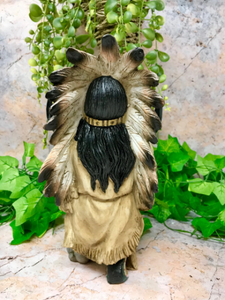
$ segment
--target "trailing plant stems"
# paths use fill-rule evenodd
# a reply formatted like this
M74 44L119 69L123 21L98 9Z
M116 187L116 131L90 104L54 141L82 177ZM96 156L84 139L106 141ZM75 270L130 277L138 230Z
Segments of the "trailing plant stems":
M170 229L170 230L182 233L187 233L192 235L193 236L194 234L197 238L198 239L203 239L205 240L209 239L214 241L221 242L225 243L225 239L222 239L218 233L216 229L215 233L216 232L218 236L218 238L214 238L212 237L206 238L201 235L194 233L198 230L194 229L193 232L179 229L175 229L170 227L165 223L167 222L162 223L164 224L166 228Z
M121 0L120 1L120 6L121 20L122 26L124 30L123 16L123 12ZM127 47L126 36L124 37L125 47Z
M139 20L139 37L138 35L139 43L139 48L141 45L140 39L141 29L141 24L142 16L143 4L144 0L142 0L141 4L141 8Z

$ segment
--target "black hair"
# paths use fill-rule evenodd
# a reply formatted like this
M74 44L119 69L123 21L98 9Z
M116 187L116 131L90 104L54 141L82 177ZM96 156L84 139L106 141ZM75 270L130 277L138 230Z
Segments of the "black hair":
M127 109L127 99L125 91L123 87L120 82L110 76L102 76L92 81L88 89L86 96L84 108L86 115L92 118L103 120L108 120L118 118L124 115Z
M91 186L94 191L95 189L97 179L100 183L101 189L105 192L108 186L109 177L113 181L115 193L117 193L123 182L129 175L133 168L135 163L135 157L130 145L130 139L125 124L119 124L114 126L102 127L93 126L89 124L83 119L81 118L75 138L77 142L77 147L78 155L83 165L87 170L91 177ZM89 87L86 96L84 110L87 116L97 119L108 120L121 117L125 114L127 107L127 99L125 91L122 85L116 80L110 76L103 76L94 80Z

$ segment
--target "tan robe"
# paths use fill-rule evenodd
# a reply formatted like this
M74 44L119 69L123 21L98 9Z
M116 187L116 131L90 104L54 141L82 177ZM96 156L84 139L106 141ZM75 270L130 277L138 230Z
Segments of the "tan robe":
M69 248L100 264L104 263L106 265L114 264L119 260L127 257L127 267L133 269L137 269L136 258L136 249L143 231L143 219L139 211L136 206L132 190L134 177L134 169L124 181L117 194L114 191L114 183L109 178L109 184L105 193L101 190L99 182L96 180L96 189L93 191L90 184L90 176L77 155L76 142L74 142L73 150L71 151L74 170L77 182L76 183L77 191L76 195L70 203L70 212L65 215L65 233L64 246Z

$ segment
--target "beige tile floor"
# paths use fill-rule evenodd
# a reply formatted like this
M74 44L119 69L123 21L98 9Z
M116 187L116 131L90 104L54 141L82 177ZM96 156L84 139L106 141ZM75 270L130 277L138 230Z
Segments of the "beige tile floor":
M106 280L106 267L92 262L85 265L69 262L66 251L62 246L64 233L63 224L57 227L54 236L51 229L41 239L35 238L31 241L18 246L9 245L11 238L11 228L7 225L0 227L0 299L21 300L32 300L63 299L67 300L80 299L100 299L104 300L109 299L140 300L144 299L163 300L225 300L225 245L220 243L198 240L192 237L169 230L151 218L154 227L142 237L137 252L139 271L130 271L128 281L121 285L109 285ZM169 220L167 224L174 228L187 228L188 225Z

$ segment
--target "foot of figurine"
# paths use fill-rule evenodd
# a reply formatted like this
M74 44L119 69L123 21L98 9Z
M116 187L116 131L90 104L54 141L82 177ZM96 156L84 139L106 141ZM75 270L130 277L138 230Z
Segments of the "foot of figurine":
M120 259L116 264L112 265L108 265L107 272L107 280L109 284L118 284L123 283L128 279L126 267L126 260L124 259Z
M89 260L89 259L82 255L73 251L73 249L69 248L67 248L68 255L70 260L74 262L78 262L82 264L86 264Z

